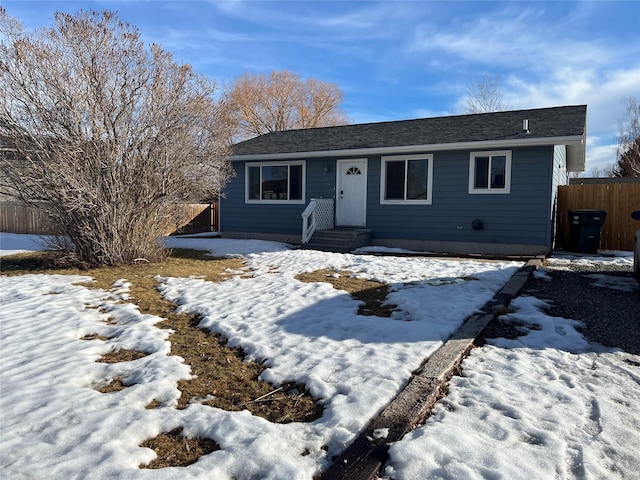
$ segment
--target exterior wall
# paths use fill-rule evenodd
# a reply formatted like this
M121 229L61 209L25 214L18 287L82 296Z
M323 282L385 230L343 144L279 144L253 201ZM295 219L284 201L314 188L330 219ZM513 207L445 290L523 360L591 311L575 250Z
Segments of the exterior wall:
M373 231L374 241L385 239L425 240L440 242L464 242L494 244L550 245L548 234L550 173L552 162L552 147L539 147L512 150L511 194L468 194L469 168L469 151L434 152L433 193L432 205L425 206L393 205L380 205L379 198L380 159L370 159L369 166L370 179L368 192L369 198L367 227ZM475 231L470 227L475 218L484 222L484 230Z
M499 257L512 256L535 256L547 254L549 250L548 246L544 245L518 244L467 242L441 241L417 240L389 239L378 239L371 242L376 246L382 246L392 248L399 248L421 252L442 253L464 255L487 255Z
M306 161L306 187L304 204L261 204L257 203L249 204L245 203L245 162L234 162L233 165L236 175L227 185L224 190L225 198L221 198L221 230L223 234L260 233L284 235L301 235L302 227L302 213L311 198L335 198L336 170L336 164L335 159L314 159Z
M446 244L472 245L514 245L513 251L526 245L538 253L551 248L552 226L550 188L560 179L553 179L554 168L554 146L544 146L512 149L511 194L468 194L470 151L423 152L433 154L433 196L431 205L380 205L381 156L368 156L367 208L367 228L371 230L373 243L380 245L418 244L440 246L439 251L447 251ZM307 159L306 166L307 185L304 205L274 205L244 204L245 162L234 162L237 175L226 188L226 198L222 200L221 224L223 234L237 235L241 233L257 232L269 234L300 235L302 222L301 214L311 197L335 198L336 159ZM473 230L470 225L475 218L484 222L484 230ZM561 154L555 157L560 164Z

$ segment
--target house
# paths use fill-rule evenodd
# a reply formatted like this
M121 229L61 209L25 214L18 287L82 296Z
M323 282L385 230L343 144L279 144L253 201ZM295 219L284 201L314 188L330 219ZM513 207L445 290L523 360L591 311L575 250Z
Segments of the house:
M548 252L554 245L557 186L566 183L569 172L584 170L586 137L586 105L441 117L274 132L236 144L230 159L237 174L225 188L220 217L222 235L231 238L257 238L295 243L310 243L325 230L340 229L363 234L372 245L461 254L533 255Z

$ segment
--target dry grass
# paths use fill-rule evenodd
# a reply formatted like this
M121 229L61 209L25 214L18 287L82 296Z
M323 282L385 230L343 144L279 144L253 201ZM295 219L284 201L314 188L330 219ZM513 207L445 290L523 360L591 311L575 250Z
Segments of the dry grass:
M166 320L156 326L175 330L170 338L172 353L184 358L195 378L188 380L180 381L178 386L182 393L178 403L178 408L183 409L192 401L231 411L247 410L272 422L281 423L313 421L321 416L322 411L313 398L306 393L303 386L287 385L264 401L255 400L275 390L273 386L257 379L265 368L255 362L244 361L244 353L239 349L226 346L226 342L220 336L211 334L196 327L200 320L195 316L171 312L165 315Z
M155 283L153 279L156 275L163 276L183 277L198 276L213 282L222 281L228 277L228 269L235 270L244 267L242 259L236 258L214 258L207 256L205 252L185 249L173 251L171 256L159 263L140 263L120 266L89 268L82 268L68 264L65 258L58 252L31 252L1 258L0 271L5 275L17 275L31 273L81 275L92 276L95 280L89 286L110 290L116 280L124 278L132 283L132 289L130 293L139 301L144 302L146 298L154 296L145 292L151 284L155 290Z
M233 411L246 409L273 422L284 423L299 421L313 421L321 416L322 410L300 385L286 385L280 390L260 400L255 400L275 390L273 386L257 379L265 368L255 362L244 361L245 354L239 349L227 347L225 339L196 327L200 320L196 316L176 313L176 305L164 299L157 290L156 276L184 277L197 276L213 282L220 282L228 278L230 270L236 272L245 266L240 258L212 258L200 250L173 250L171 257L160 263L154 264L145 263L113 267L102 267L85 270L74 268L61 268L61 261L54 252L46 252L5 257L1 268L4 274L49 273L90 275L95 280L86 286L110 290L115 281L123 278L130 282L129 294L134 298L127 300L137 304L141 313L156 315L164 319L156 327L174 330L169 338L171 345L171 354L184 358L195 378L178 382L182 394L177 408L185 408L189 402L194 401ZM143 357L149 353L121 349L107 353L99 361L113 363L136 360Z
M80 338L82 340L99 340L106 341L111 339L111 337L108 337L94 333L92 334L88 334Z
M101 393L110 393L117 392L123 390L129 386L124 384L122 377L116 377L109 383L105 385L95 388L95 389Z
M187 466L196 462L201 456L206 455L220 449L219 445L213 440L206 438L189 438L181 435L183 429L180 427L166 433L162 433L154 438L147 440L141 444L142 447L151 448L156 452L157 458L148 464L139 466L140 468L155 469Z
M346 291L356 299L362 301L364 305L359 306L358 314L370 316L389 317L398 306L391 304L383 304L388 294L388 285L379 282L363 279L354 278L351 272L345 271L337 272L331 269L322 269L311 272L298 275L296 279L303 282L324 282L332 284L334 288Z
M162 405L160 401L153 399L146 407L145 405L145 409L154 409L159 407Z
M286 384L277 388L257 379L265 368L254 362L244 360L245 355L241 350L227 347L225 339L198 328L199 317L176 313L176 305L162 298L157 289L156 276L179 277L197 276L214 283L228 279L230 270L236 272L244 267L243 260L236 258L212 258L199 251L189 250L175 250L164 262L153 264L145 263L115 267L103 267L88 269L64 266L64 260L54 252L24 254L3 258L0 269L4 275L18 275L28 273L87 275L95 279L86 287L110 290L114 282L123 278L131 283L128 301L137 304L141 313L156 315L164 319L156 327L174 330L169 338L172 354L184 358L195 378L179 382L178 387L182 393L177 408L185 408L189 402L197 401L207 405L233 411L247 409L255 415L280 423L313 421L322 415L322 409L306 391L303 385ZM158 468L187 465L196 461L198 457L219 448L211 439L189 439L174 431L146 441L143 445L154 449L160 457L144 468ZM109 352L98 361L109 363L137 360L149 353L121 349ZM114 378L110 383L96 389L104 393L116 392L127 387L121 378ZM110 340L97 334L83 336L84 340ZM146 408L157 408L165 406L154 400Z
M103 355L98 361L99 362L113 364L115 363L133 361L142 358L150 354L146 352L124 349L119 350L115 350Z

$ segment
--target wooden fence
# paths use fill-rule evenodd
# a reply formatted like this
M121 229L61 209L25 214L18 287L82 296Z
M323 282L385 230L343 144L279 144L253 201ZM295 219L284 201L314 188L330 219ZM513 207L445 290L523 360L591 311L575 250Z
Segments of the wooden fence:
M8 202L4 201L0 203L0 231L9 233L32 234L48 234L52 232L50 218L41 210L23 204L18 202Z
M0 206L0 232L28 234L47 234L52 233L51 223L49 218L42 210L17 202L1 201ZM176 230L166 233L188 233L215 232L219 230L218 202L212 204L193 204L183 205L176 211Z
M568 215L568 210L585 209L598 209L606 211L606 219L600 233L600 250L618 250L629 251L633 250L634 233L640 226L640 222L634 220L630 217L631 211L640 210L640 183L608 183L606 184L574 184L559 187L558 196L558 232L563 246L568 245L570 230Z
M173 234L184 234L208 232L215 232L219 231L219 206L218 202L209 204L190 204L186 206L187 213L186 217L187 221L177 226Z

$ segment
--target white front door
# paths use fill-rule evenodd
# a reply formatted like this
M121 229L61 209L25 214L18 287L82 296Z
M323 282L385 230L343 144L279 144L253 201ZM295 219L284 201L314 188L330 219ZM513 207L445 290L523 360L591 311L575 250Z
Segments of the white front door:
M364 227L366 223L366 201L367 163L367 159L357 159L353 160L337 160L336 219L336 226L351 226Z

